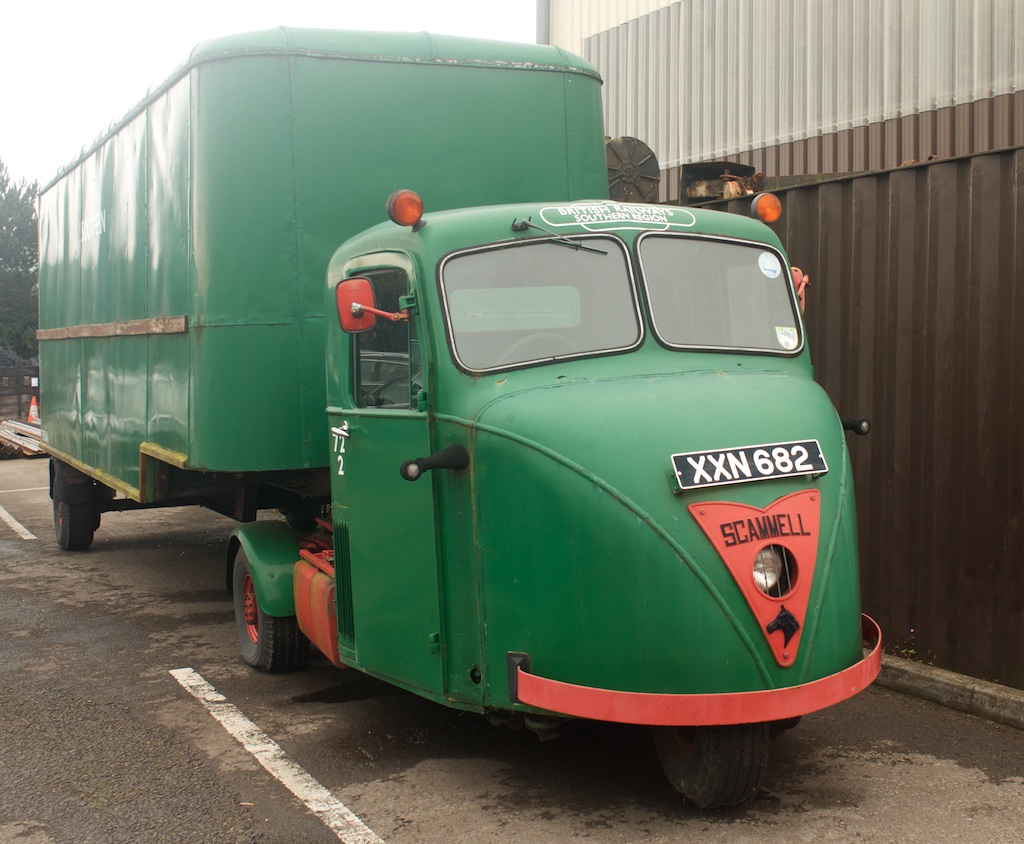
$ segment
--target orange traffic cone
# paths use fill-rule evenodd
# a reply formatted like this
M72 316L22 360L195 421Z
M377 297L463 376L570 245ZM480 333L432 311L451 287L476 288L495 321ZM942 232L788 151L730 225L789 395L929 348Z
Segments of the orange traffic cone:
M40 424L40 418L36 396L32 396L28 417L28 423Z

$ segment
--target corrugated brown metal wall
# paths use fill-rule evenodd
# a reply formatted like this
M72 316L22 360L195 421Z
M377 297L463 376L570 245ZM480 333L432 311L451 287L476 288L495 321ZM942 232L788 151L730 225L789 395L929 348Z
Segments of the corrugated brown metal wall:
M874 429L865 439L848 435L857 486L865 610L881 622L889 648L958 672L1024 688L1024 146L1014 149L855 176L783 192L785 214L778 230L794 262L812 275L807 317L816 375L842 414L870 417Z
M780 145L768 146L734 155L731 160L754 168L770 177L827 173L832 174L871 171L898 167L909 161L923 161L961 156L1024 144L1024 89L1011 94L965 103L949 108L928 111L832 133L826 133ZM660 201L674 203L680 199L682 167L663 169L660 190Z

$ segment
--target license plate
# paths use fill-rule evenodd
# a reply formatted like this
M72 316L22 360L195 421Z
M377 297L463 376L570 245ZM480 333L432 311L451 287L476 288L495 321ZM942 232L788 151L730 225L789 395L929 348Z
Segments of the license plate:
M671 459L680 490L759 481L785 477L826 473L828 469L818 440L757 445L714 451L704 451L673 454Z

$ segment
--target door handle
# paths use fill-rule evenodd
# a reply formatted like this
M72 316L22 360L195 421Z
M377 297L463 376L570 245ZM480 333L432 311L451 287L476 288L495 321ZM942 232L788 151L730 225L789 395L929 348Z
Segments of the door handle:
M418 480L424 472L441 468L463 470L469 467L469 454L466 448L459 444L452 444L429 456L406 461L400 467L400 475L408 481Z

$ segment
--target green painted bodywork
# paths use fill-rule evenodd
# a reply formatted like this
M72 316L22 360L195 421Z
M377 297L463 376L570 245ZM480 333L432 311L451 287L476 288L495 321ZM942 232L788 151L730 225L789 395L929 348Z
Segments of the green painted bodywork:
M456 362L441 296L445 260L470 250L552 238L531 225L555 225L568 250L591 228L554 209L607 196L599 79L592 67L554 48L410 35L279 30L211 41L41 192L40 202L41 405L48 446L80 469L134 497L165 480L155 471L142 483L139 463L231 478L314 469L331 477L339 648L344 662L437 701L472 710L525 708L510 699L506 655L528 653L535 673L553 680L622 691L687 694L782 688L826 677L861 660L861 634L854 503L846 443L836 413L817 384L798 328L774 323L794 344L777 354L674 349L657 342L636 242L647 233L664 231L656 208L611 211L634 222L603 228L627 252L638 315L622 313L643 335L610 353L472 373ZM817 565L797 659L780 668L742 594L687 506L700 501L728 501L761 507L808 487L819 493L821 520ZM421 372L408 408L368 403L356 377L352 338L339 327L333 291L341 279L379 271L403 272ZM674 453L818 439L830 469L825 473L680 492L670 469ZM254 522L231 536L250 558L260 606L270 616L293 616L292 573L299 547L283 523ZM782 272L786 256L772 231L748 218L688 210L686 225L663 236L760 244ZM384 222L386 196L399 187L417 190L427 206L426 227L415 231ZM399 466L453 444L464 445L471 459L466 470L435 469L413 484L399 476Z
M229 563L233 560L239 546L244 550L249 563L259 607L268 615L275 617L289 617L295 615L294 589L294 567L299 558L299 546L296 537L283 521L259 521L237 527L231 534L228 549ZM229 564L227 582L230 592L233 567Z
M438 281L446 256L479 246L546 237L535 229L513 232L512 220L543 218L542 205L514 205L428 214L420 232L385 223L342 245L328 271L328 303L339 280L389 266L405 266L417 304L412 317L424 365L420 410L354 406L351 343L335 319L327 319L329 425L349 425L341 473L332 474L335 521L346 522L351 552L352 665L454 707L520 709L509 700L506 654L529 653L533 671L550 679L599 688L656 693L709 693L780 688L823 678L861 660L862 646L854 498L844 434L833 406L814 380L808 349L802 343L787 355L668 349L653 336L638 261L633 270L646 325L644 340L632 351L477 374L459 370L450 348ZM821 527L815 578L796 662L780 668L734 579L686 507L699 501L729 501L762 507L803 488L820 492ZM818 439L830 470L826 473L680 492L670 469L673 453ZM759 243L785 257L776 235L760 223L733 215L694 210L694 222L680 238L709 237ZM399 477L399 464L454 443L465 445L472 459L468 471L435 470L414 484ZM635 238L659 227L653 223L613 230L634 255ZM578 225L557 230L562 238L587 233Z
M195 48L188 61L45 188L40 197L41 406L47 441L55 451L117 479L122 490L138 498L140 445L146 442L183 456L187 469L236 473L308 469L326 466L323 281L329 258L341 241L385 219L385 199L396 188L415 188L437 209L548 197L564 199L606 193L599 78L591 66L555 48L433 36L281 29L208 41ZM154 319L182 320L186 328L169 333L140 323Z

